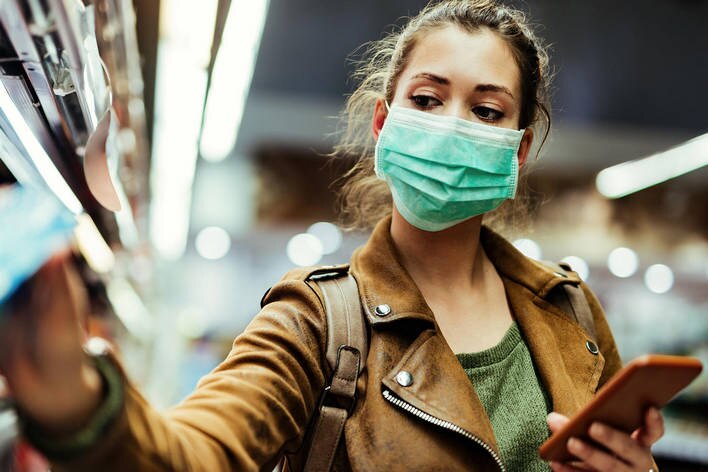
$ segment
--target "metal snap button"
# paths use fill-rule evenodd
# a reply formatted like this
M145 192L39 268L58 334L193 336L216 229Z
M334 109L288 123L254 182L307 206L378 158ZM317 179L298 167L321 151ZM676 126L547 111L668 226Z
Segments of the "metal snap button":
M378 316L383 317L388 315L391 313L391 309L389 305L387 304L382 304L375 307L375 314Z
M599 353L599 349L597 345L592 341L588 340L587 342L586 340L586 347L588 351L594 355L596 355Z
M405 371L400 371L396 376L396 380L398 384L404 387L406 387L410 386L413 382L413 378L411 374L409 372Z

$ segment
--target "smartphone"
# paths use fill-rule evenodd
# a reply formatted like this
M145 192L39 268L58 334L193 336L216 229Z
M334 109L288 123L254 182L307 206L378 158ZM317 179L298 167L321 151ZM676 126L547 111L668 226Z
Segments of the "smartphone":
M557 431L539 447L540 458L561 462L576 459L567 449L567 442L570 437L577 437L592 442L589 438L587 432L591 424L596 421L604 423L612 427L631 433L642 425L646 409L652 406L660 408L667 404L674 396L693 381L703 369L699 359L689 357L647 354L634 359L612 377L596 394L591 401L574 416L570 420L561 430Z

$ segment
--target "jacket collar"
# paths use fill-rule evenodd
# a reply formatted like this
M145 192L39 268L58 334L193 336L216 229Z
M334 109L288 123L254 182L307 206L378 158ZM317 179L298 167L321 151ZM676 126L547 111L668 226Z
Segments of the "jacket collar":
M480 238L483 247L488 257L502 278L513 282L524 287L543 299L557 285L565 283L580 284L580 280L574 272L565 273L557 270L550 264L545 264L526 257L504 238L486 226L482 226Z
M374 325L396 321L402 319L415 319L434 324L434 316L415 283L400 262L400 257L390 234L391 216L383 219L376 225L367 243L355 251L352 258L351 270L358 283L364 309L370 323ZM385 306L390 307L390 313L381 316L377 314L376 308Z
M415 283L400 262L400 257L390 234L391 215L380 221L374 229L368 242L360 248L356 250L352 258L352 272L359 285L365 312L370 323L376 325L406 319L420 320L434 325L434 316ZM503 279L524 287L539 297L544 298L552 288L561 283L581 283L575 274L564 274L526 257L502 237L484 225L480 235L481 243L487 255ZM382 316L377 314L376 306L388 305L391 312Z
M366 245L357 250L352 257L351 272L357 280L366 316L373 326L399 320L418 320L430 326L406 350L396 366L382 380L384 386L415 407L436 417L455 423L495 448L494 436L488 420L481 405L471 385L452 352L441 336L437 336L434 316L414 282L403 266L390 234L391 217L379 222ZM526 257L506 240L483 225L480 238L485 251L502 278L510 307L516 318L555 410L570 415L593 395L604 365L604 356L590 354L585 347L585 334L562 311L543 299L558 284L580 282L576 275L562 273ZM411 373L415 379L421 379L408 388L400 387L394 378L402 370ZM383 304L390 305L390 314L382 316L376 314L376 307ZM445 382L430 381L431 378L446 378Z

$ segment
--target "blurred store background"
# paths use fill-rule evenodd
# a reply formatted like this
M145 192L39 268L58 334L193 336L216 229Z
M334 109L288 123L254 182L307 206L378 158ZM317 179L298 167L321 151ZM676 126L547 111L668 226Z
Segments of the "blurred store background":
M84 277L93 299L90 332L115 341L132 375L155 404L165 408L181 400L228 351L233 340L257 312L262 294L292 266L345 262L367 235L341 232L336 225L334 183L352 162L328 162L345 96L354 89L348 56L364 43L377 38L427 3L423 0L361 0L354 2L315 0L83 0L5 0L0 3L0 108L0 181L47 185L82 219L76 240L85 261ZM511 2L528 11L549 44L555 73L553 101L554 128L529 176L529 187L540 203L529 228L506 235L529 256L541 259L568 261L597 293L605 307L625 362L645 352L694 355L708 363L708 122L708 0L554 1ZM704 374L666 410L668 433L654 448L664 470L708 470L708 374ZM0 443L6 429L0 414ZM612 167L634 161L630 167Z

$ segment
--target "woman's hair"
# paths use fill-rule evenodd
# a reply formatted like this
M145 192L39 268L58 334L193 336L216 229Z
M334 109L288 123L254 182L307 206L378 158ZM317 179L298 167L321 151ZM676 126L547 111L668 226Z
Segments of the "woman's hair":
M345 125L340 141L333 151L333 156L355 156L356 164L342 177L345 181L340 191L340 215L344 227L351 229L370 229L381 218L389 213L391 208L391 196L387 184L375 176L373 168L373 154L375 143L371 130L371 124L375 103L380 98L392 102L400 75L406 66L412 51L420 39L429 31L451 25L455 25L473 34L484 27L498 34L509 46L520 72L521 94L520 128L542 125L544 142L550 128L550 117L548 93L548 56L541 42L534 34L521 11L501 5L493 0L445 0L431 2L403 27L390 33L380 40L368 43L353 77L360 84L348 98L342 116ZM491 214L493 220L507 221L515 218L513 214L522 212L510 212L506 204ZM524 198L517 197L516 201L524 205Z

